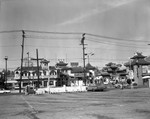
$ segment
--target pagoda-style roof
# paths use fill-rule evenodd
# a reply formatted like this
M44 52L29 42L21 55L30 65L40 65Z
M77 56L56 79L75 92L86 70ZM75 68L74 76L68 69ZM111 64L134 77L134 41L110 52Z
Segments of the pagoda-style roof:
M111 75L107 72L101 72L101 74L99 75L104 76L109 76Z
M56 67L54 66L49 66L49 69L52 70L56 70Z
M61 61L57 63L56 62L56 66L61 67L63 66L67 66L69 64L67 63L63 63L65 62Z
M45 59L43 59L43 61L42 59L40 63L47 63L51 62Z
M133 59L143 59L147 56L143 56L142 53L137 52L133 57L130 58Z
M71 68L67 66L65 66L60 69L62 70L70 70Z
M115 71L110 68L108 68L107 72L109 73L113 73Z
M118 68L116 65L113 65L109 67L113 70L114 70Z
M133 66L136 65L150 65L150 62L149 62L144 59L137 59L139 60L135 59L134 60L126 62L124 65L127 67Z
M139 60L133 60L132 65L150 65L150 62L145 61L147 60L141 59L137 59Z
M144 59L148 62L150 62L150 56L148 56Z
M83 73L84 70L83 67L72 67L71 70L72 68L71 73Z
M22 67L22 72L23 71L36 71L37 70L37 66L32 66L34 67ZM20 71L21 69L19 66L15 71ZM42 70L41 66L40 68L39 66L39 70Z
M126 69L121 69L117 70L117 73L122 73L126 72Z
M94 70L96 68L93 66L89 63L88 63L85 68L88 70Z

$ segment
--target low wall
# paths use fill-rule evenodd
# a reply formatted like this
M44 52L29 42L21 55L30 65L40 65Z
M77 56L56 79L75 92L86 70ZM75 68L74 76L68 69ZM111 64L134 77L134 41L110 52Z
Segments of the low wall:
M86 86L79 86L69 87L65 86L63 87L49 87L45 88L45 91L49 93L56 93L69 92L83 92L87 91L86 88Z

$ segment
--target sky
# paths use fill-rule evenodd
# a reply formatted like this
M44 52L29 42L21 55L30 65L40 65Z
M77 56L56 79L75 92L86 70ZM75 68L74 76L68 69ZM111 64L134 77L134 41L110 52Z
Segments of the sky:
M5 68L5 62L4 57L8 55L8 68L13 69L20 66L21 52L22 37L22 33L20 30L25 30L25 42L24 57L27 57L27 52L29 52L30 57L36 58L36 49L38 49L40 58L44 58L50 61L50 65L54 65L60 59L64 59L69 65L71 61L72 62L78 62L81 66L83 65L82 58L82 47L80 44L82 36L82 33L86 33L85 38L86 49L85 50L86 53L94 53L93 57L89 55L89 61L93 66L102 67L109 62L122 63L128 62L129 58L133 56L135 52L142 52L146 56L150 56L150 46L147 45L150 41L149 42L150 36L150 0L0 0L0 69ZM50 33L43 33L29 32L29 30L36 31L41 31L52 32ZM2 31L14 31L19 30L19 32L9 32L5 33ZM88 61L86 58L86 64ZM57 32L59 34L54 34Z

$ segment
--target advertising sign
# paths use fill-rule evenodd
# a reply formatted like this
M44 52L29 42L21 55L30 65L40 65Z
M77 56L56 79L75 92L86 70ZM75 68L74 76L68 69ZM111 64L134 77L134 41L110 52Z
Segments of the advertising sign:
M84 73L75 73L74 76L77 77L84 77Z

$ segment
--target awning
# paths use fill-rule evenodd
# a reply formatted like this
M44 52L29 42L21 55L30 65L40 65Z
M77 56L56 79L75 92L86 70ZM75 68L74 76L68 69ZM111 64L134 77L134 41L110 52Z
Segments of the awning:
M143 79L150 79L150 76L145 76L143 77L141 78Z

